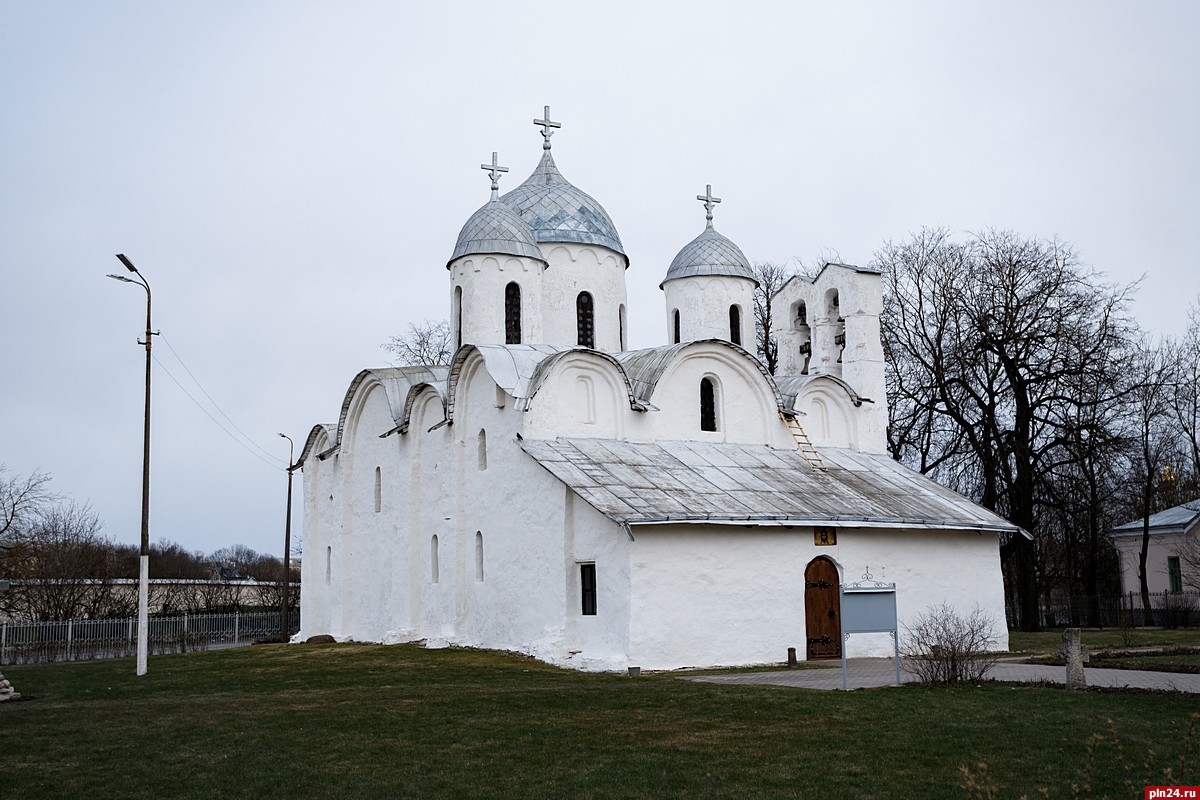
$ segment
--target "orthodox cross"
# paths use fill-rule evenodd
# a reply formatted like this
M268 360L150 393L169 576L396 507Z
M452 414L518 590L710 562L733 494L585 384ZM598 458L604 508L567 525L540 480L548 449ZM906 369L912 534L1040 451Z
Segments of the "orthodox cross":
M509 171L509 168L498 165L497 152L492 152L492 159L490 164L481 164L481 169L488 171L491 177L491 182L492 200L498 199L499 173L505 173Z
M542 119L533 119L534 124L543 127L542 135L544 137L543 150L551 150L551 145L550 138L554 131L551 129L557 129L562 127L561 123L550 120L550 106L544 106L544 115Z
M713 196L711 192L711 185L706 185L706 191L705 195L697 195L695 199L703 201L706 211L707 228L712 228L713 212L713 206L721 201L721 199Z

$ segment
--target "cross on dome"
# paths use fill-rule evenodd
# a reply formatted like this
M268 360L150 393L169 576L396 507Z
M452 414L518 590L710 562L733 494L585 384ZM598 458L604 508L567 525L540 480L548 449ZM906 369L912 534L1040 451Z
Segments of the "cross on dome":
M499 174L508 172L509 168L498 165L497 152L492 152L492 159L490 164L480 164L481 168L489 173L491 177L491 181L492 200L498 199Z
M560 122L551 121L550 116L550 105L544 106L544 115L542 119L533 119L534 124L543 127L542 135L544 139L543 150L551 150L551 145L550 138L554 132L552 129L557 129L562 127Z
M706 211L707 228L712 228L713 210L714 205L721 202L720 198L712 196L711 185L706 185L706 193L703 195L697 195L695 199L703 201Z

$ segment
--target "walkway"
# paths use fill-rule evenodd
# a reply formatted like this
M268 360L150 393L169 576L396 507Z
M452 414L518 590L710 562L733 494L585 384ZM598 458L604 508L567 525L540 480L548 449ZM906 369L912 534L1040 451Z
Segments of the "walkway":
M842 689L841 661L832 661L821 666L782 671L731 673L690 676L686 679L702 682L745 685L770 685L821 690ZM1175 691L1200 694L1200 674L1193 674L1089 668L1084 669L1089 686L1136 688ZM895 668L893 659L866 658L847 661L848 689L888 686L895 684ZM1065 683L1065 667L1022 664L1012 661L1000 661L989 672L987 677L1000 681ZM916 682L915 676L904 669L902 664L901 681Z

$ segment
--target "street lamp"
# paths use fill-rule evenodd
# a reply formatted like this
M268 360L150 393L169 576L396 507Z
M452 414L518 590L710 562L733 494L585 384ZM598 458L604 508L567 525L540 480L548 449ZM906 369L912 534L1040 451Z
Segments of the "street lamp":
M289 456L287 470L287 501L285 523L285 543L283 559L283 580L282 587L280 631L284 642L288 642L290 561L290 535L292 500L292 478L295 467L293 463L294 443L292 439L283 433L278 433L278 436L289 440Z
M134 283L144 287L147 297L145 340L137 342L144 345L146 354L145 367L145 394L141 537L139 568L137 659L136 674L141 677L147 673L148 618L149 510L150 450L151 368L151 338L154 334L151 322L151 290L149 284L129 259L124 254L115 254L118 259L137 280L125 276L109 274L108 277L124 282Z

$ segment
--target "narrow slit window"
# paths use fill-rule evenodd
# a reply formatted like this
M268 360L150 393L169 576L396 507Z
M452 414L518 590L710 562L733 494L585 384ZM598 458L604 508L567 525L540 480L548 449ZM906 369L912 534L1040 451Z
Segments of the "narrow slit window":
M1169 593L1181 593L1183 588L1182 583L1181 562L1179 556L1169 556L1167 560L1169 585Z
M577 298L577 344L586 347L595 347L594 324L594 308L592 296L587 292L581 292Z
M586 616L597 615L597 599L596 568L594 563L580 564L581 599L582 603L582 614Z
M480 429L477 438L477 471L485 471L487 468L487 450L486 433L484 429Z
M332 570L332 550L331 546L326 546L325 573L325 585L328 586L331 584Z
M716 401L716 388L713 380L706 377L700 381L700 426L702 431L717 431Z
M621 304L619 308L619 317L618 321L619 325L619 350L624 352L626 348L626 314L625 305Z
M520 286L515 282L510 282L505 288L505 328L506 344L520 344L522 340L521 295Z
M430 553L431 559L431 583L436 584L439 582L439 548L438 537L435 533L431 539Z
M463 328L462 315L462 286L457 286L454 291L454 296L453 313L455 329L454 330L454 346L456 351L462 346L462 332Z
M680 343L681 339L680 328L680 312L676 309L673 313L673 343L676 344Z
M484 582L484 554L482 533L477 530L475 538L475 556L476 582Z
M737 305L731 305L729 309L730 339L732 343L740 346L742 344L741 329L741 319L740 310Z
M382 491L381 472L381 468L377 466L374 473L374 510L377 514L381 511L382 501L381 493Z

